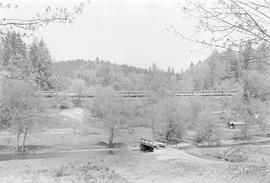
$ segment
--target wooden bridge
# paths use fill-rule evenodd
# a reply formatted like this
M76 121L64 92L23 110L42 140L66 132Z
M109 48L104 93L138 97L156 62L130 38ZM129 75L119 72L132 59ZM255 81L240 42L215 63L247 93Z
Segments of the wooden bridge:
M155 150L153 149L164 148L166 147L166 144L162 142L149 140L145 139L142 138L140 142L140 147L141 151L148 151L152 152Z
M235 90L229 90L231 91L225 90L201 90L199 91L174 91L174 95L177 97L197 96L209 96L207 97L216 96L223 97L227 96L231 96L239 94L239 91ZM46 98L59 97L77 98L79 97L83 99L84 98L94 98L97 94L90 92L84 92L80 93L64 91L44 91L37 94L39 95ZM116 91L112 93L113 96L128 97L146 97L151 96L151 92L143 91Z

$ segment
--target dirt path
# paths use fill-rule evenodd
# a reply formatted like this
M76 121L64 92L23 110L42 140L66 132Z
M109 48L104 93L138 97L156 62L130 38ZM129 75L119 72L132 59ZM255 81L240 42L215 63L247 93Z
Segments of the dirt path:
M95 161L104 164L113 169L132 183L200 183L204 182L211 183L254 183L258 182L263 183L269 183L268 179L264 177L254 176L247 176L241 172L246 171L248 167L237 164L227 162L204 159L191 155L181 150L171 148L159 149L152 153L144 153L137 150L118 150L114 153L111 154L107 152L109 150L97 150L93 149L89 150L75 150L68 152L61 153L61 157L58 156L53 158L48 157L37 159L14 160L8 161L0 161L0 177L7 175L13 175L17 172L28 170L29 168L42 169L54 168L71 163L85 163L89 161Z
M187 153L184 151L171 148L157 150L153 154L156 159L148 163L155 163L151 166L148 165L148 171L144 171L143 176L136 177L135 182L152 182L159 183L168 182L172 183L177 182L199 183L203 182L222 183L253 183L257 182L264 183L270 183L270 177L266 175L270 170L269 166L261 165L254 163L237 163L227 162L219 160L214 160L197 157Z
M200 158L187 153L185 151L181 150L179 150L171 148L166 148L168 149L161 149L154 152L154 154L157 158L159 160L180 160L184 162L193 162L201 163L212 162L216 162L216 161Z

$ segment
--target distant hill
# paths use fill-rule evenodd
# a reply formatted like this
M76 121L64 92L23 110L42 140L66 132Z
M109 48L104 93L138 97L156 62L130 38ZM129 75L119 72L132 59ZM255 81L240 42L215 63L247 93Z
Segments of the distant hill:
M166 71L160 69L154 64L148 69L144 69L126 65L120 65L111 63L108 61L102 61L97 58L93 61L89 60L80 60L82 59L57 62L53 63L52 67L54 72L56 72L62 81L64 89L71 89L70 87L71 85L79 82L87 87L109 87L115 90L132 90L130 91L139 90L141 91L146 90L161 90L162 88L166 90L170 90L174 88L176 81L180 80L180 73L174 73L174 70L170 68Z
M266 65L261 62L250 61L247 56L248 54L257 55L261 58L265 58L260 55L268 54L268 50L266 46L255 49L247 49L247 55L239 54L231 51L225 51L221 52L215 51L205 60L196 64L191 63L189 69L180 73L175 73L173 68L169 68L165 71L158 68L155 63L148 69L144 69L126 65L120 65L101 60L97 57L95 61L87 60L82 60L82 59L57 62L52 65L53 71L57 73L60 78L62 85L62 89L69 90L73 90L79 86L83 88L108 87L112 88L114 90L145 91L155 91L161 93L173 90L182 90L186 91L199 90L242 90L245 88L249 90L249 95L254 98L259 98L265 100L268 96L270 92L270 79L269 70L270 66Z
M264 101L269 99L270 93L270 66L264 63L269 60L270 51L267 45L262 45L255 49L251 47L243 48L242 54L235 52L229 50L221 52L215 51L204 61L196 64L191 63L190 68L183 73L182 80L178 81L175 87L181 90L226 90L241 90L245 92L249 97L256 99L260 99Z

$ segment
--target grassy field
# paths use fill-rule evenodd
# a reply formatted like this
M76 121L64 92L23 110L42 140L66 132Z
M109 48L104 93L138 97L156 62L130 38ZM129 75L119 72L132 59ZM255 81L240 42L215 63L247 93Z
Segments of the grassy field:
M75 108L67 110L59 110L51 109L46 112L48 116L43 124L43 130L38 130L29 135L26 143L28 150L33 151L42 151L77 149L85 149L97 147L100 147L100 144L106 144L101 142L106 142L108 137L105 129L102 122L97 119L90 116L86 111L81 108ZM132 129L126 128L121 129L119 135L116 136L115 141L117 143L135 145L139 142L140 138L151 138L151 131L149 128L141 127L137 127ZM0 134L1 153L9 152L15 149L16 139L15 135L8 131L5 131Z
M138 146L139 138L151 138L151 129L144 127L136 127L132 129L126 128L121 129L121 133L116 137L115 142L123 145L122 149L110 151L105 149L104 145L107 139L107 134L102 125L102 122L92 117L84 110L80 108L74 108L66 110L54 110L48 111L49 119L45 125L45 129L31 134L27 142L27 149L30 154L20 155L14 154L15 136L9 132L2 132L0 140L1 145L0 162L0 182L6 183L10 182L35 183L77 182L75 183L100 182L124 182L149 183L177 182L198 183L203 182L228 183L255 183L266 183L270 182L270 146L255 145L241 146L240 153L250 156L242 161L231 162L225 160L224 152L229 152L231 147L200 148L192 146L186 149L178 149L174 147L169 147L165 149L159 149L152 153L144 153L135 148L129 148Z

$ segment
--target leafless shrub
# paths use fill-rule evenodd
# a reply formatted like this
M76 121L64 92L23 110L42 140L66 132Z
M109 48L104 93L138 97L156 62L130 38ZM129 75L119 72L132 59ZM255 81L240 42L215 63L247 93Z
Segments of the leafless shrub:
M196 122L196 142L199 143L206 142L209 144L217 143L219 141L220 137L220 133L218 125L219 121L220 120L209 111L202 111L198 116Z
M37 127L41 120L39 114L42 108L41 101L38 97L34 95L35 89L34 85L30 83L22 81L11 81L4 86L4 92L5 98L3 102L8 108L8 116L9 116L8 120L10 128L17 136L17 146L16 151L25 151L25 144L27 136ZM22 142L20 146L21 135L23 136Z
M108 133L108 146L109 148L113 147L114 140L115 136L119 133L119 130L123 124L127 119L129 115L127 112L127 109L125 105L125 101L121 98L116 96L113 96L111 91L106 89L101 91L100 91L98 96L95 97L95 100L91 110L94 114L94 115L102 120L104 124L104 126Z

